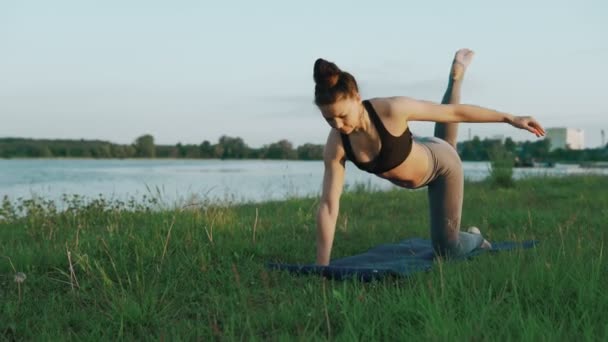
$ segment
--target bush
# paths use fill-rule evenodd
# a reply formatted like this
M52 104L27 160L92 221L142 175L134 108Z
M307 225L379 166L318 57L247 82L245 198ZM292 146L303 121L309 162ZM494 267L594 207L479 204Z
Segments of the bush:
M514 157L510 152L505 149L503 145L496 145L489 150L490 168L489 180L492 185L502 188L509 188L514 187L515 183L513 177Z

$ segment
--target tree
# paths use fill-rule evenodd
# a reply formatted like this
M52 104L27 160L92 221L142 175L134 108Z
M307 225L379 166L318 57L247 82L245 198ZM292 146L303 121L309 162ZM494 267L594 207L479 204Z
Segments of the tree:
M199 146L195 145L186 145L185 150L185 157L188 158L196 159L201 157L201 152Z
M297 148L297 158L301 160L319 160L323 159L323 149L324 149L323 145L308 144L304 144Z
M92 156L95 158L109 158L113 157L112 153L111 152L111 146L108 144L99 144L101 145L96 145L92 150Z
M215 149L216 157L225 159L247 158L248 147L241 138L236 138L227 136L223 135L225 136L220 137L219 141Z
M154 158L156 154L155 146L154 143L154 139L152 135L147 134L141 136L136 139L134 145L136 152L136 157L149 158Z
M180 142L179 141L176 145L177 153L177 158L181 158L185 157L187 152L187 148Z
M475 161L483 160L483 144L481 140L480 140L478 136L474 136L472 140L462 142L457 144L457 149L459 153L462 160Z
M214 145L213 150L213 158L221 159L224 158L224 148L221 144L217 143L219 144Z
M534 142L528 141L522 142L522 150L519 156L524 159L546 159L549 155L550 143L549 139L544 139Z
M214 156L214 151L213 147L209 141L206 140L202 142L199 147L200 149L200 154L201 158L213 158Z
M514 153L516 150L517 145L516 144L512 139L511 137L507 137L505 140L504 145L505 149L509 152Z
M265 156L269 159L296 159L297 153L293 149L292 143L287 140L283 139L275 143L273 143L267 146Z
M502 142L500 139L491 139L485 138L481 143L481 149L479 152L481 156L480 160L487 160L491 159L490 156L490 151L491 151L495 149L500 149L503 147Z

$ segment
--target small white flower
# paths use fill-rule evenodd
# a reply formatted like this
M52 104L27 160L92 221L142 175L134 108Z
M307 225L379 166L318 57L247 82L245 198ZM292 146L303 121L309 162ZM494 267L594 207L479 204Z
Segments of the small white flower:
M17 272L14 277L14 281L17 283L23 283L26 279L27 278L25 273L21 272Z

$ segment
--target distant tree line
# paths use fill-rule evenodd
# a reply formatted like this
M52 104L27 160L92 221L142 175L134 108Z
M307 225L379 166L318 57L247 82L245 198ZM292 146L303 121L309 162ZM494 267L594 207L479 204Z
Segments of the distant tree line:
M294 148L293 144L287 140L282 140L257 148L251 148L239 137L222 136L215 145L206 140L199 144L156 145L153 136L147 134L139 137L131 144L117 144L105 141L95 140L52 140L13 138L0 138L0 158L181 158L204 159L280 159L303 160L317 160L322 159L323 151L323 145L305 144Z
M216 144L206 140L198 144L156 145L152 135L147 134L136 138L132 144L118 144L97 140L47 140L16 138L0 138L0 158L179 158L202 159L279 159L302 160L322 160L323 145L313 144L305 144L295 147L289 140L282 140L257 148L249 147L240 137L221 136ZM462 160L469 161L487 161L492 150L498 148L504 149L520 162L534 161L539 162L551 162L608 161L608 145L603 148L578 150L557 149L551 152L549 139L534 141L515 142L510 137L504 140L482 139L476 136L471 140L458 143L457 148Z
M471 140L465 141L457 143L457 149L462 160L469 161L487 161L493 150L500 149L504 150L512 156L518 163L523 164L534 162L542 162L546 163L565 162L596 161L608 161L608 144L602 148L576 150L564 149L560 149L550 150L550 140L547 138L533 142L531 141L515 142L511 138L501 139L481 139L476 136Z

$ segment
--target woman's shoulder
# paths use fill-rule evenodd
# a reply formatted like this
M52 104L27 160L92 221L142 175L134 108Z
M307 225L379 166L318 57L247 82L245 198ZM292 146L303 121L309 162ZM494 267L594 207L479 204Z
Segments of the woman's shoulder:
M377 113L379 117L388 120L399 120L403 119L403 115L407 112L407 108L417 100L406 96L392 96L390 97L381 97L371 98L366 100L370 102Z

